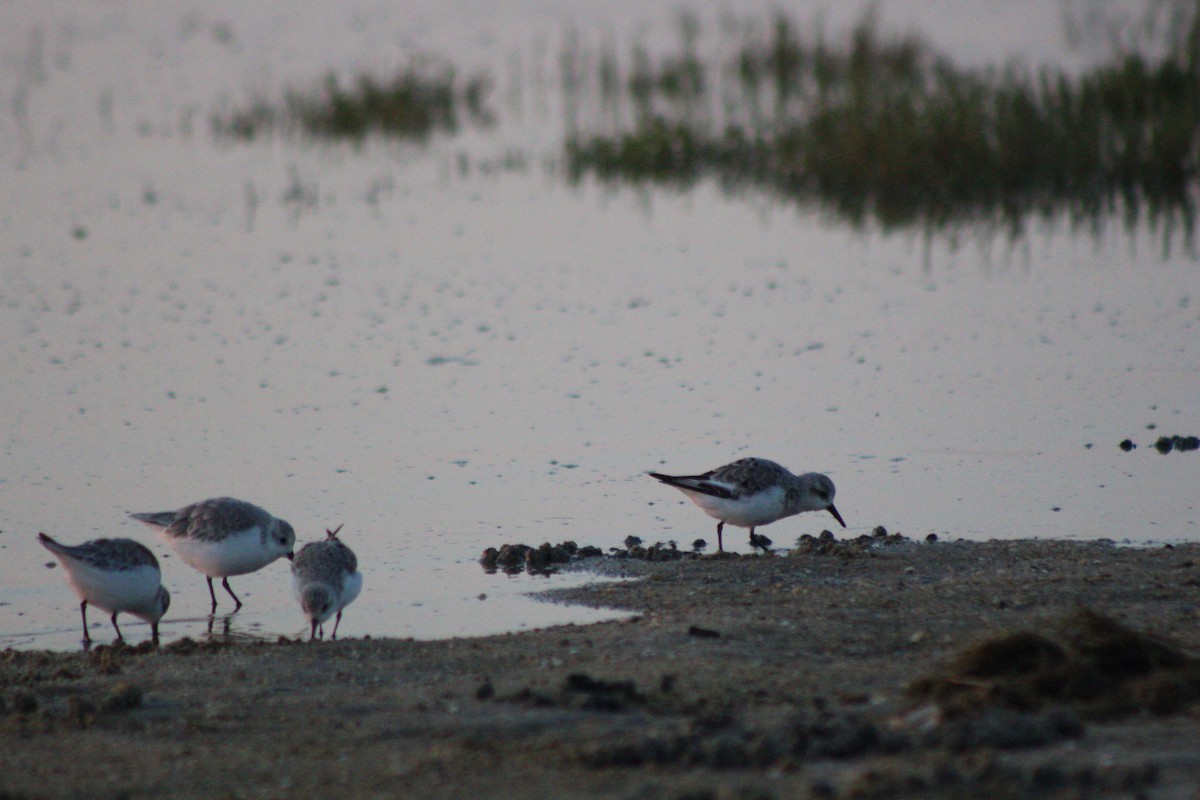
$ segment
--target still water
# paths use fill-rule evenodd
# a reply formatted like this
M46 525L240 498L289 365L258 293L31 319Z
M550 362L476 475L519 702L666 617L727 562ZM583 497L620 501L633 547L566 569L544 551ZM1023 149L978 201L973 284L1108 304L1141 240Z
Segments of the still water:
M1195 538L1200 454L1159 455L1150 445L1160 435L1200 433L1200 266L1178 245L1164 255L1160 233L1077 232L1047 222L1018 243L968 230L955 240L849 230L834 217L703 184L687 192L566 185L555 162L563 128L556 59L567 37L674 39L674 13L653 2L506 4L503 18L482 3L205 4L189 10L158 3L5 3L0 13L0 407L0 647L77 648L78 604L34 539L39 530L71 543L104 535L137 538L158 553L173 600L163 636L203 636L209 600L202 576L181 563L127 512L168 509L224 493L253 501L294 524L301 544L338 525L359 557L366 588L341 622L343 636L470 636L610 617L611 613L539 603L525 593L587 578L486 575L475 561L486 546L568 540L611 548L633 533L647 540L713 538L712 521L645 471L696 472L751 454L831 475L852 536L882 525L915 537L1111 539L1141 543ZM500 125L415 146L369 142L360 148L267 139L244 145L218 141L208 131L211 112L337 72L386 71L417 52L495 74ZM1080 65L1103 56L1103 37L1063 33L1069 4L878 3L882 25L916 30L961 62ZM228 623L232 632L271 638L306 632L282 561L231 582L247 606ZM820 19L831 32L853 23L865 5L796 4L796 19ZM779 522L766 531L781 547L830 523L810 514ZM696 3L700 16L719 20L725 5ZM149 632L131 619L123 630L135 641ZM103 613L93 612L94 631L110 632ZM1126 454L1116 444L1128 437L1142 446Z

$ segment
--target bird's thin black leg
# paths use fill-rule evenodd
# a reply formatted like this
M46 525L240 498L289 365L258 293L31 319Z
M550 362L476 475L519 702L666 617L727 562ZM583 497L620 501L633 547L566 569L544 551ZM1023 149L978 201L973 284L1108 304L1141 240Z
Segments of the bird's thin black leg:
M720 521L717 526L718 544L718 552L723 552L722 532L724 524L724 521Z
M228 582L228 578L226 576L222 581L222 585L228 593L234 600L236 605L235 607L235 611L239 610L243 605L239 598L233 592Z
M342 615L342 611L339 611L336 616L335 625L331 636L331 640L336 640L337 629L340 624L340 620Z
M81 602L80 608L83 626L84 640L85 643L91 643L91 638L88 629L86 614L87 601L85 600Z
M214 614L218 606L213 587L211 576L206 576L207 585L210 592L211 604L211 609L210 614Z
M119 613L114 611L111 618L111 622L117 634L117 639L120 641L124 641L123 636L121 633L117 623L117 614Z

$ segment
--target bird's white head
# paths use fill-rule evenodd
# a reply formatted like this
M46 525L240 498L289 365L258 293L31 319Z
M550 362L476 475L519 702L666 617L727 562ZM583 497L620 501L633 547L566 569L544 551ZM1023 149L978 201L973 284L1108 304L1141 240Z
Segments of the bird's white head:
M834 505L833 501L836 491L834 484L828 476L818 473L808 473L798 476L797 483L799 490L796 503L800 511L811 510L824 510L830 512L844 529L847 525Z
M283 519L275 519L272 528L268 533L267 544L274 552L273 559L282 556L290 560L294 559L294 547L296 536L293 527Z

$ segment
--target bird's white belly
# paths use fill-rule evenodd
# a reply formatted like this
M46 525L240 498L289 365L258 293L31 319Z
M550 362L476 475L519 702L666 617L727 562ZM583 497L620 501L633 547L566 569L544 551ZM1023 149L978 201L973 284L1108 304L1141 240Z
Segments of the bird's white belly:
M354 572L345 578L340 598L338 604L338 611L343 610L355 600L361 591L363 584L363 578L361 572Z
M131 570L117 571L103 571L84 565L78 565L70 575L69 582L80 597L96 608L109 612L123 611L148 613L155 605L160 579L160 571L149 565L143 565Z
M217 541L165 536L166 541L185 563L210 577L223 577L245 574L260 569L279 557L279 553L266 547L263 542L258 528L256 527Z
M737 499L720 498L696 492L686 492L695 504L712 517L731 525L749 528L774 522L784 515L784 506L785 490L780 487L771 487L755 494Z

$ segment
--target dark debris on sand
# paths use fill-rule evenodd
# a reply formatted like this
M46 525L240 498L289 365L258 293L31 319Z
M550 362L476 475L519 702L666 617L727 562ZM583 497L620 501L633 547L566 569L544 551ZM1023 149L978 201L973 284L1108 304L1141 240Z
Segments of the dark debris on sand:
M963 650L940 671L918 679L909 686L910 696L933 703L949 717L967 715L989 707L1034 710L1053 705L1068 705L1091 717L1109 717L1141 712L1169 714L1200 706L1200 661L1170 642L1126 627L1112 618L1084 608L1063 620L1054 633L1021 631L990 637Z
M1200 437L1194 436L1176 436L1163 436L1158 439L1154 446L1160 453L1165 455L1173 450L1181 452L1194 451L1200 448Z
M526 687L509 697L501 698L506 701L542 707L574 708L593 711L618 712L646 705L648 697L640 691L633 680L607 680L595 678L585 673L573 673L568 675L557 693Z
M612 561L629 560L652 562L678 561L688 559L733 559L758 556L744 556L731 552L703 553L706 543L701 539L694 540L691 550L681 550L675 540L646 545L640 537L630 535L624 539L625 547L611 547L607 552L596 546L579 546L574 540L555 544L546 542L537 547L521 543L486 548L478 561L487 573L502 571L512 574L523 572L545 575L564 565L586 558L601 558ZM846 558L861 557L880 547L912 543L911 539L897 533L889 533L883 526L877 526L872 533L850 539L838 540L830 530L823 531L819 537L803 535L788 555L793 556L816 555L834 555ZM772 556L772 540L755 533L750 544L764 556ZM931 536L928 541L936 541L936 536Z
M597 679L585 674L570 674L557 690L526 689L502 699L542 707L636 714L642 721L635 736L626 725L619 735L599 735L570 749L571 756L587 768L652 768L732 770L797 770L813 763L872 757L896 758L894 772L861 774L861 783L844 784L824 796L814 784L814 797L921 797L923 791L958 786L969 796L1055 796L1055 791L1090 786L1114 791L1145 788L1158 782L1158 768L1151 762L1127 765L1102 775L1051 761L1002 774L990 753L1035 749L1085 737L1085 721L1143 712L1161 715L1193 711L1200 707L1200 662L1169 641L1128 627L1107 616L1083 608L1043 631L1019 631L988 637L957 654L943 669L915 680L906 693L916 704L886 716L846 707L790 704L762 712L695 707L681 715L670 699L675 680L642 689L634 679ZM723 639L715 631L688 629L688 637ZM972 772L970 753L987 760L990 767ZM944 753L944 768L929 768L931 753ZM988 795L991 788L1020 786L1015 794ZM909 541L882 532L875 543ZM865 550L869 543L851 540L840 544ZM904 767L906 756L914 759L912 769Z
M800 765L807 759L844 759L874 753L896 753L908 748L905 738L881 729L874 723L851 714L828 714L812 715L801 712L785 715L783 719L766 721L731 717L698 718L652 723L642 736L612 741L599 740L580 745L575 756L587 766L600 768L645 766L704 767L715 769L790 768Z
M1200 436L1186 436L1174 435L1159 437L1153 446L1160 454L1166 455L1173 451L1186 452L1200 450ZM1125 452L1129 452L1137 448L1137 444L1130 439L1126 439L1119 443L1119 447Z
M697 552L680 550L675 541L644 546L638 537L631 536L626 538L625 548L612 547L607 554L597 546L581 546L572 541L566 541L556 545L547 542L537 547L525 544L504 544L499 548L489 547L484 550L479 560L485 571L494 572L501 570L513 574L524 571L534 574L546 574L563 565L585 558L632 559L647 561L669 561L700 557Z
M479 560L486 572L494 572L501 570L511 574L527 571L533 574L546 574L558 565L566 564L577 558L582 558L602 554L598 548L588 546L580 548L574 541L566 541L554 546L547 542L538 547L522 544L505 544L498 548L490 547L485 549Z
M875 550L882 547L906 544L911 544L912 540L898 533L890 533L882 526L877 526L869 536L865 534L851 539L837 539L831 531L826 530L816 537L806 534L800 537L795 547L789 555L795 557L810 555L830 555L848 559L868 556Z

